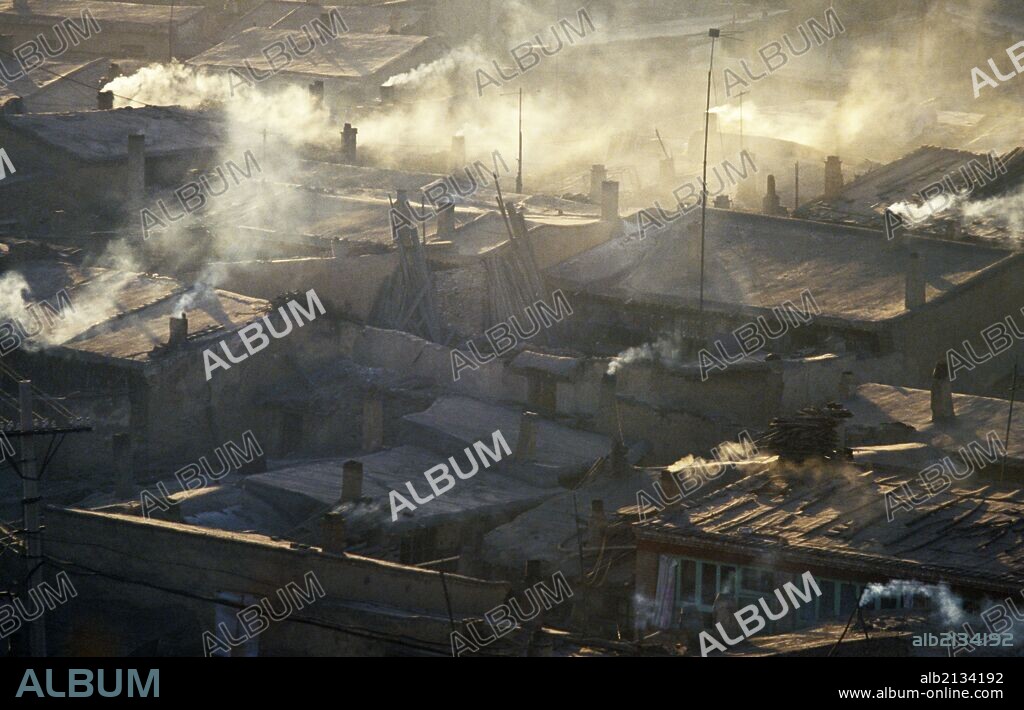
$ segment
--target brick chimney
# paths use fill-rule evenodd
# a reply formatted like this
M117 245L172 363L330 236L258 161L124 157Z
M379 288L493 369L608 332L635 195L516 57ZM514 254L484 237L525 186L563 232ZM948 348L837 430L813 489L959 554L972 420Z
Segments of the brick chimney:
M114 96L112 91L99 91L97 94L97 110L113 110Z
M591 167L591 179L589 196L591 203L599 204L602 194L602 184L607 178L606 170L604 165L596 164Z
M345 163L353 164L357 164L357 137L358 129L354 127L349 123L345 123L342 132L342 158Z
M187 342L188 332L188 320L186 314L182 313L179 317L170 316L169 321L169 331L168 346L175 346L183 344Z
M362 462L355 460L348 460L343 463L342 476L342 486L341 503L354 502L359 500L362 496L363 474L363 466Z
M955 413L947 364L943 362L938 362L933 371L931 389L931 410L933 422L949 421L955 419Z
M826 200L833 200L839 197L843 187L842 163L839 156L827 156L825 167L824 192L824 196Z
M926 286L920 259L918 253L910 252L907 257L905 280L905 306L907 311L925 304L926 300Z
M601 183L601 220L605 222L616 222L620 219L619 210L619 183L616 181L610 181L606 180Z

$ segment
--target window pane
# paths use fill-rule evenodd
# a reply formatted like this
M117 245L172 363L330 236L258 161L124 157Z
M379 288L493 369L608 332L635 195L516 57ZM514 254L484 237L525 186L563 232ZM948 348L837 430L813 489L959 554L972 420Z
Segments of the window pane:
M823 580L819 582L819 586L822 591L819 604L819 617L822 619L832 619L836 617L834 605L835 595L835 582L827 580Z
M709 563L701 563L701 595L700 602L705 605L709 606L713 605L716 594L716 565Z
M720 590L723 594L728 595L735 596L737 592L736 583L737 568L730 566L721 566L721 579Z
M840 614L841 618L845 618L853 613L857 600L857 594L853 584L842 583L840 589Z

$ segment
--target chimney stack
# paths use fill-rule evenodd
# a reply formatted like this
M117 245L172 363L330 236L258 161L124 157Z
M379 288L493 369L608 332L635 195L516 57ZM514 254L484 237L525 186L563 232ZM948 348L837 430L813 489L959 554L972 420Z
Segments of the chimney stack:
M346 544L346 535L344 517L339 511L331 511L324 515L321 522L321 538L322 548L325 552L341 554L345 552Z
M322 106L324 95L324 82L321 80L315 80L308 85L308 89L315 106L319 107Z
M182 313L179 317L170 316L169 321L169 331L168 346L175 346L183 344L187 341L188 333L188 320L186 314Z
M455 209L454 204L448 204L441 207L437 213L437 229L436 238L443 241L449 241L454 237L455 227Z
M12 55L14 48L14 36L9 34L0 34L0 54L8 56Z
M767 183L766 194L762 202L762 209L764 214L769 215L778 215L782 213L781 201L776 189L776 181L775 176L771 174L767 176Z
M382 104L392 104L395 99L395 86L384 84L380 86L380 100Z
M607 176L606 170L604 165L596 164L591 167L591 183L589 196L591 203L598 204L602 195L602 183L606 180Z
M362 462L355 460L348 460L343 463L342 480L342 488L341 503L354 502L359 500L362 496L363 472L363 466Z
M401 27L401 14L398 9L394 9L390 14L389 19L389 27L388 34L399 34Z
M342 158L345 163L352 164L357 164L357 137L358 129L353 127L350 123L345 123L342 132Z
M842 164L839 156L827 156L825 167L824 192L824 198L827 200L833 200L838 198L842 190L843 186Z
M453 173L466 165L466 147L464 135L453 135L451 141L450 164L450 169Z
M112 91L99 91L97 94L97 110L113 110L114 96Z
M139 133L129 135L127 139L127 153L128 151L126 191L130 199L140 204L144 196L146 187L145 154L145 134Z
M948 370L946 362L940 361L933 370L931 389L931 409L933 422L949 421L955 418L955 413Z
M516 448L514 454L515 461L527 461L533 459L535 454L536 442L536 427L540 419L539 415L533 412L524 411L521 416L519 432Z
M617 222L619 219L619 184L617 181L610 181L606 180L601 183L601 220L605 222Z
M925 304L926 300L926 286L918 253L912 252L908 254L907 260L905 280L905 306L907 311Z

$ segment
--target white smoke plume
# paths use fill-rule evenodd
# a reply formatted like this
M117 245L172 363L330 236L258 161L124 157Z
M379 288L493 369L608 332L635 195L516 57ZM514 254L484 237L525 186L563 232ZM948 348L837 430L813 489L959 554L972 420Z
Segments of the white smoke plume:
M910 580L892 580L885 584L874 583L868 585L862 595L861 606L865 607L873 604L876 600L884 598L898 598L910 595L920 595L929 599L940 623L947 627L959 626L969 617L963 606L963 600L952 592L947 584L928 584Z

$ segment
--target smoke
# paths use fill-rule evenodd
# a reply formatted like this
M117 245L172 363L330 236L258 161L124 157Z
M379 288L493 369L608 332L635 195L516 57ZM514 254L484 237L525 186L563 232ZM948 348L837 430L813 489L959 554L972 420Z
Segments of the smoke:
M969 202L963 205L962 210L964 218L971 221L980 220L991 220L1015 234L1020 234L1024 229L1024 188L1020 188L1013 193L975 202Z
M453 49L444 56L429 63L424 63L413 69L390 77L383 85L399 87L411 84L421 84L439 81L449 81L454 73L461 67L468 67L477 66L484 67L488 65L489 59L477 43Z
M927 584L911 580L891 580L885 584L873 583L866 587L860 603L862 608L874 604L876 600L885 598L892 599L914 595L926 597L931 603L938 622L945 627L957 627L970 617L963 607L963 600L951 591L947 583Z
M676 336L662 336L652 343L647 343L640 346L630 347L610 360L606 374L613 375L620 371L625 366L643 362L658 363L668 367L681 365L684 361L684 350L681 342Z

